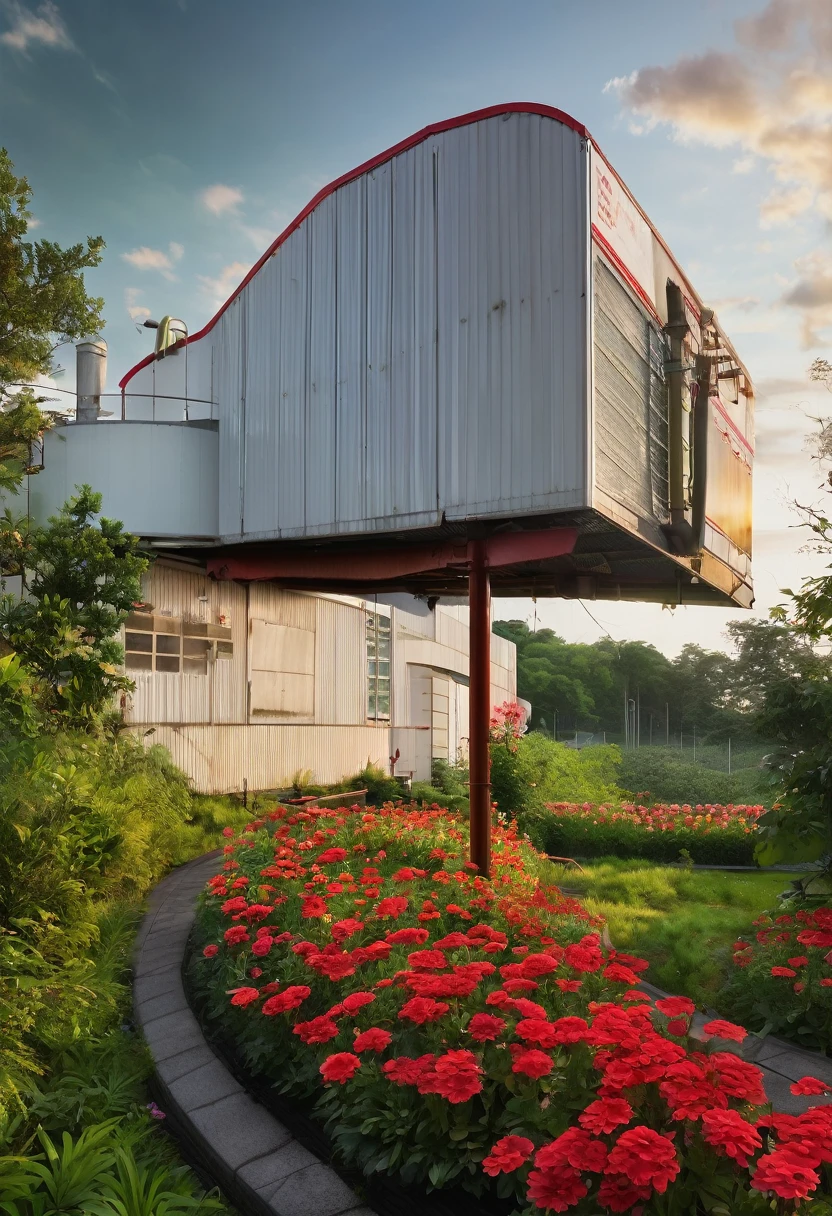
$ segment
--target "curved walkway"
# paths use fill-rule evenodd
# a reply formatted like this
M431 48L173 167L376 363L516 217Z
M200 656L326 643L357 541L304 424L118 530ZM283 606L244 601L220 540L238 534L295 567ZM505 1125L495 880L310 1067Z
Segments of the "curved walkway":
M290 1132L248 1094L209 1046L187 1002L182 977L182 966L199 893L216 868L218 853L209 854L174 871L155 888L136 940L134 963L134 1017L146 1040L154 1062L156 1098L190 1156L242 1212L256 1216L376 1216L329 1166L323 1163L296 1140ZM795 1097L789 1090L791 1083L809 1074L832 1084L832 1060L777 1039L749 1036L739 1053L763 1069L765 1089L776 1110L798 1114L824 1099ZM718 1014L695 1015L693 1035L698 1038L704 1022ZM655 1000L668 994L646 983L641 985Z
M211 1049L187 1003L182 977L183 960L195 913L196 900L207 879L216 870L218 854L214 852L174 871L155 888L136 940L134 960L134 1017L146 1040L154 1062L156 1098L177 1136L184 1142L186 1153L243 1213L259 1216L376 1216L329 1166L320 1161L262 1106L252 1099Z

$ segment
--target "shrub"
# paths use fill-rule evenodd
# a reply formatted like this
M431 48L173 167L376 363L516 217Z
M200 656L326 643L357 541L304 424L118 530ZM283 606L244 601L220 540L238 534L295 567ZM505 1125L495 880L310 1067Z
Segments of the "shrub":
M251 824L232 845L200 904L189 974L206 1016L243 1058L287 1094L313 1099L342 1157L371 1173L398 1173L405 1184L457 1185L537 1210L599 1210L687 1214L698 1213L705 1179L712 1210L761 1216L771 1211L771 1195L785 1199L817 1189L821 1160L832 1159L832 1107L820 1107L792 1121L768 1120L765 1146L754 1125L766 1107L759 1069L731 1054L686 1046L693 1003L678 997L660 1018L635 986L643 961L601 948L597 922L583 907L535 877L545 866L512 828L494 833L494 881L483 880L466 860L465 823L440 809L410 805L373 811L278 808ZM788 1142L799 1142L801 1186L792 1189ZM723 1024L714 1033L742 1039L743 1029Z
M695 864L753 865L755 842L754 824L764 808L743 806L729 807L644 806L624 803L616 807L552 803L541 812L523 817L522 826L537 847L554 856L587 858L613 856L671 862L679 860L683 850Z
M687 803L691 805L711 803L728 804L761 802L766 798L770 785L766 771L760 768L749 768L730 774L685 760L685 753L676 753L667 749L643 747L623 751L618 778L619 784L633 795L646 790L658 801Z
M755 932L737 940L733 949L733 973L719 997L720 1007L745 1019L752 1028L762 1033L775 1032L806 1047L832 1052L832 907L822 907L814 910L800 909L792 913L784 911L776 915L765 914L753 922Z
M538 733L531 733L517 740L513 747L499 742L491 744L491 769L492 797L501 812L510 815L518 815L542 809L546 802L564 800L601 802L616 799L621 795L615 781L621 753L616 746L598 746L577 750L555 742Z

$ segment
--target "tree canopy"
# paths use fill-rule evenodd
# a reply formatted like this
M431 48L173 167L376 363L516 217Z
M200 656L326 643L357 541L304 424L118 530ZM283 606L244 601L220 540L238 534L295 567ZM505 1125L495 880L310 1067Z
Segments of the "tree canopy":
M30 444L49 423L38 407L43 399L20 387L53 370L53 354L60 344L92 334L102 327L103 300L86 294L84 271L100 264L104 243L101 237L91 237L65 249L51 240L28 241L31 189L25 177L17 177L7 151L0 147L0 490L15 490L28 468Z
M559 734L574 730L606 732L615 739L624 733L624 695L640 705L642 743L663 741L668 729L671 737L696 730L701 737L715 740L752 734L768 689L782 681L829 666L786 624L751 619L730 622L727 633L734 646L734 654L706 650L694 642L686 644L675 659L670 660L653 646L641 641L615 642L608 637L591 644L568 644L549 628L532 632L523 621L495 621L494 631L517 644L517 695L532 703L532 726L553 734L556 718Z

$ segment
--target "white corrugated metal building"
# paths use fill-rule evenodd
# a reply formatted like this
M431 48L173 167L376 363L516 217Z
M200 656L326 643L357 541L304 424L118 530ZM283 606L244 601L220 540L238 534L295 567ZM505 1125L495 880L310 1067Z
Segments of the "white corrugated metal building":
M270 583L215 582L200 567L161 557L144 578L145 604L129 618L124 630L126 666L136 688L123 699L124 720L138 733L165 746L200 791L219 792L288 787L296 773L306 771L316 783L334 782L356 773L369 761L390 771L391 757L400 752L393 766L395 774L429 781L432 758L466 759L468 725L468 630L466 606L428 605L407 596L395 597L395 604L287 590ZM492 703L515 698L515 646L494 634L492 641Z
M203 788L273 785L306 767L321 780L400 751L399 770L427 777L432 754L453 756L466 730L467 639L463 610L455 606L476 567L498 595L541 595L750 606L753 392L749 372L655 228L580 122L548 106L525 103L489 108L424 129L323 189L270 247L215 317L198 333L146 357L121 380L120 419L76 422L45 436L45 471L30 485L33 513L46 517L84 480L104 491L105 509L160 552L178 553L194 573L157 563L147 589L154 629L137 614L127 633L128 666L140 676L127 714L137 727L151 726ZM380 723L367 670L390 645L389 717ZM514 694L513 661L508 647L492 642L494 702ZM486 645L475 668L477 740L483 739ZM180 668L174 669L174 641L163 614L179 622Z

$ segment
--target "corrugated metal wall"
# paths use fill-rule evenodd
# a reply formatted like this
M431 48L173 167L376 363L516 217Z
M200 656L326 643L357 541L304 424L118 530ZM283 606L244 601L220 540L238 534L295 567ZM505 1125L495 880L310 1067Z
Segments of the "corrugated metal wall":
M386 768L389 762L390 732L388 728L367 725L330 727L303 725L210 725L159 726L147 742L160 744L169 750L175 763L190 776L196 789L205 793L222 793L242 790L245 781L249 790L284 788L290 785L295 772L309 770L315 783L332 783L360 770L368 760Z
M247 538L347 533L380 528L421 527L439 522L443 510L450 518L576 506L585 503L585 274L586 224L585 150L577 133L546 117L512 114L442 133L345 185L321 204L270 258L213 330L215 384L222 424L220 462L222 535Z
M431 755L454 759L467 742L468 608L440 605L430 613L351 599L289 591L267 583L241 584L211 581L200 570L160 559L145 576L143 595L156 614L186 621L230 625L233 655L208 663L206 675L129 671L137 686L128 699L125 720L138 730L155 727L151 740L171 747L175 759L203 791L238 790L245 776L251 789L279 786L298 768L311 768L328 782L360 770L368 758L385 765L397 746L402 754L397 771L429 779ZM368 723L366 614L376 611L392 615L391 720L377 725ZM492 634L492 701L497 704L515 695L514 646ZM297 642L297 655L285 650Z

